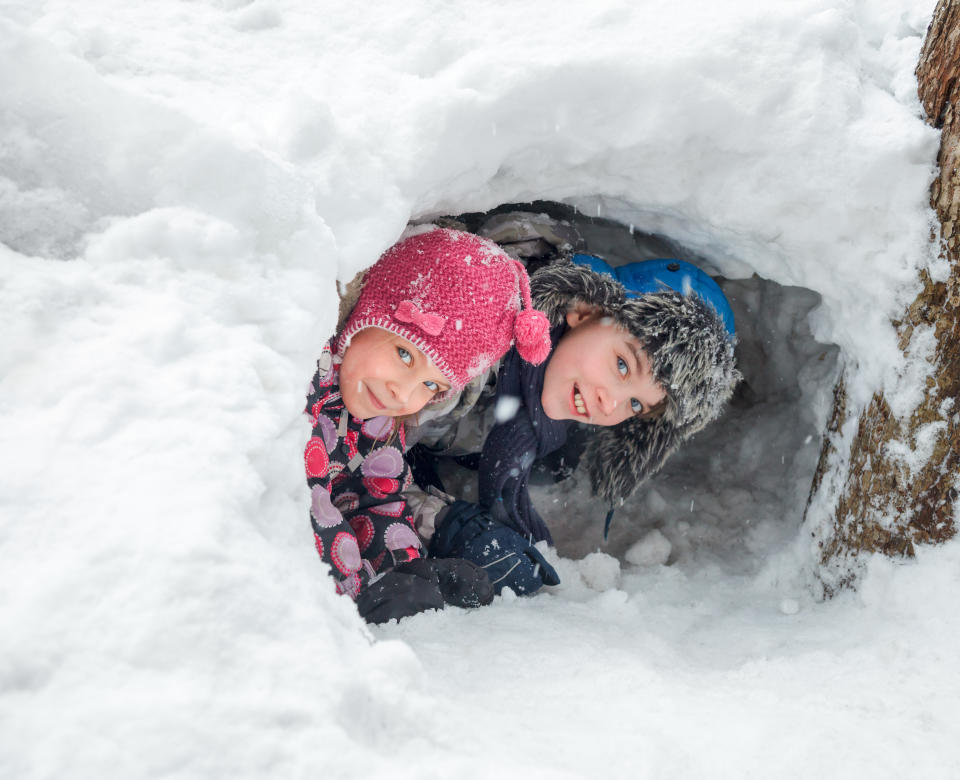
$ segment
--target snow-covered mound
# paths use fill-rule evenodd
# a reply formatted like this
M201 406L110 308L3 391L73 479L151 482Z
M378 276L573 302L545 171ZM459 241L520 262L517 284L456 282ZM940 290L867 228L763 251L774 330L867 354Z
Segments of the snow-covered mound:
M875 560L858 593L817 604L807 586L813 559L799 519L837 365L850 369L852 399L906 375L889 321L911 295L919 267L941 274L930 254L927 197L939 138L923 123L912 73L933 2L804 0L760 6L747 0L497 4L224 0L72 3L67 0L8 0L0 5L0 722L0 777L718 777L947 777L959 756L951 735L960 676L940 655L960 634L948 597L958 586L956 545L924 553L908 567ZM311 548L302 465L302 395L314 357L336 321L335 283L373 262L411 220L536 200L560 201L684 245L738 287L744 348L765 365L750 404L736 408L618 516L610 547L597 552L597 522L580 492L563 515L562 586L529 599L502 598L484 611L432 613L371 631L332 592Z

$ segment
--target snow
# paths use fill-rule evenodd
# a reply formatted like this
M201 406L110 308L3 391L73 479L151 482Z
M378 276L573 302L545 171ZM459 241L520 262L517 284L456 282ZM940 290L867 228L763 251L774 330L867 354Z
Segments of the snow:
M831 497L828 483L802 519L836 374L845 368L852 408L883 386L903 409L918 398L930 334L918 333L904 362L889 321L916 292L918 268L944 278L930 245L929 193L939 137L922 120L913 72L933 0L805 0L761 6L745 0L564 3L527 0L509 5L281 0L129 1L7 0L0 4L0 659L0 778L431 777L952 777L959 757L956 735L959 545L919 550L915 561L866 560L859 589L819 601L813 532ZM604 547L601 509L587 501L577 475L557 488L539 486L538 505L553 508L558 548L547 552L564 582L530 599L506 593L487 609L426 614L369 629L328 585L311 546L303 471L303 388L338 315L335 281L347 281L398 237L408 222L537 199L564 201L640 232L665 235L729 280L751 390L617 514ZM935 444L935 423L904 458L916 459Z
M638 566L645 566L666 565L672 550L672 545L667 537L657 528L653 528L629 548L624 555L625 561ZM683 530L689 530L688 522Z
M520 398L513 396L501 395L497 397L494 413L497 423L502 423L511 420L515 415L520 405Z

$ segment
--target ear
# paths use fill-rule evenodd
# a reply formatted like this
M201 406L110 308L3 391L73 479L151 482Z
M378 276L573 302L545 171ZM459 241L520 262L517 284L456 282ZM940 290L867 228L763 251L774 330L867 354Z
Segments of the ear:
M577 301L571 306L566 315L566 319L567 325L571 328L575 328L584 323L590 320L598 314L599 310L595 307L582 301Z

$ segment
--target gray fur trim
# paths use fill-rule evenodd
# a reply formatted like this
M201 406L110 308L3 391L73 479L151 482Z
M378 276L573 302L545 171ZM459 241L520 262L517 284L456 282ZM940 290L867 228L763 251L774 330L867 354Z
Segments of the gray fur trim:
M365 281L367 270L365 269L354 276L350 282L344 285L338 282L337 287L339 299L338 318L336 330L336 334L340 334L362 291Z
M624 287L610 276L596 273L583 266L577 265L568 260L559 260L536 271L530 278L531 295L535 307L545 314L553 327L562 323L567 313L575 303L580 302L599 307L612 314L623 305L626 300Z
M667 391L667 409L662 417L652 420L631 419L619 425L595 430L586 454L594 492L612 505L629 496L645 479L660 469L669 456L685 441L721 414L741 376L734 364L734 346L718 313L700 298L671 291L627 298L623 286L611 277L562 260L540 269L530 279L534 305L546 314L553 327L561 323L573 304L580 302L600 308L642 343L651 357L655 378Z
M587 464L593 490L605 503L614 506L630 496L643 481L660 469L669 457L678 449L685 439L676 426L661 418L651 420L632 419L613 427L595 427L584 457Z

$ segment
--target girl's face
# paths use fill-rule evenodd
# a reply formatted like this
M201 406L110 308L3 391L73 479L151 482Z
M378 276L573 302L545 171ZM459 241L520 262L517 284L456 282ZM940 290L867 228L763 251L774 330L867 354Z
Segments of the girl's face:
M340 369L340 388L344 403L351 415L363 419L379 416L399 417L419 412L436 394L450 389L450 383L429 359L415 346L401 337L380 328L372 327L362 330L353 336L344 354Z
M603 426L611 426L647 411L664 400L666 393L654 380L650 358L637 340L607 317L584 308L579 308L567 314L568 329L552 352L545 373L541 402L547 417L558 420L573 420Z

